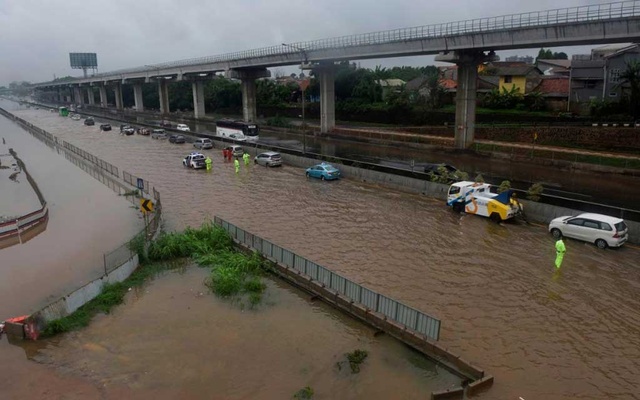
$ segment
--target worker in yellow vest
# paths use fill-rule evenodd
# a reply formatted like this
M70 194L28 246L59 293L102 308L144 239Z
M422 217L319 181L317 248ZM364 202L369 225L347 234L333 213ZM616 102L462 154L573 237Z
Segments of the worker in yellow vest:
M237 156L234 161L234 165L236 174L239 173L240 168L240 164Z
M247 166L248 166L250 162L250 155L246 152L245 152L242 157L243 157L243 159L246 167Z
M562 239L562 237L561 237L556 241L555 245L556 251L556 258L555 263L556 269L560 269L564 256L566 252L566 248L564 243Z

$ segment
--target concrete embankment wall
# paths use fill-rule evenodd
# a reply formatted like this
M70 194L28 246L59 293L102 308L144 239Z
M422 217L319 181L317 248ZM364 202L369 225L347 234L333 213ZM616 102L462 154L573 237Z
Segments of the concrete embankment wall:
M108 283L123 282L138 267L139 263L138 255L128 248L127 242L114 251L126 248L128 256L119 260L111 266L104 265L105 271L104 275L84 285L50 304L28 317L28 319L20 323L7 323L7 331L29 338L35 339L49 322L67 316L100 294L104 285ZM67 150L64 143L49 133L0 108L0 114L6 116L14 121L24 129L46 144L58 148L71 161L86 172L95 177L108 187L121 194L123 188L130 192L136 187L109 172L110 168L105 169L103 161L93 156L87 157L88 153L84 152L85 157L81 157L77 152ZM144 232L148 232L149 237L159 233L161 213L161 207L158 195L156 206L156 211ZM40 199L44 203L44 198L35 184L30 179Z

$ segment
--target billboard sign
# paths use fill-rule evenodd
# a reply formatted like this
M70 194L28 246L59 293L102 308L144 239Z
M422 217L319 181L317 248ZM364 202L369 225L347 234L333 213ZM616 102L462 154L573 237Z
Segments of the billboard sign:
M70 62L71 68L76 69L96 69L98 65L97 62L97 53L69 53L70 57Z

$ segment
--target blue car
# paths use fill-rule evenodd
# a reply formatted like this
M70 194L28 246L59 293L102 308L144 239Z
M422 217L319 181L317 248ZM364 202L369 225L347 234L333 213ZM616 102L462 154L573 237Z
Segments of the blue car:
M332 180L340 178L340 171L331 165L323 162L323 163L316 165L311 167L306 170L306 176L309 177L319 178L322 180Z

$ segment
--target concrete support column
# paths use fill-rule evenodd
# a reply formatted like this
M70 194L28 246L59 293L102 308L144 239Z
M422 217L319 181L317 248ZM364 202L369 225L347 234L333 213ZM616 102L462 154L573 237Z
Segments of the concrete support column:
M142 86L141 84L137 84L133 86L134 91L134 95L135 107L137 111L144 111Z
M457 62L458 70L458 79L456 95L456 111L455 122L456 126L455 139L455 147L458 149L465 149L470 147L474 141L476 113L476 93L477 95L478 64L474 62Z
M73 99L75 104L84 104L84 101L81 89L80 87L73 87Z
M459 52L443 54L436 56L435 60L455 63L458 67L457 73L458 73L456 97L455 136L455 147L458 149L466 149L472 146L474 142L476 114L477 82L478 76L478 65L484 62L497 60L496 53L492 51L487 54L481 51L461 51Z
M256 88L255 81L257 78L270 77L270 72L266 69L243 69L241 70L230 70L225 73L228 78L239 79L241 80L241 85L243 101L243 116L245 122L255 122L257 118Z
M197 119L201 118L205 116L204 90L204 81L196 81L192 83L193 100L194 110L194 117Z
M108 105L107 90L106 86L99 86L100 104L101 107L106 108Z
M168 85L165 79L160 79L158 82L158 90L159 96L160 110L162 114L168 114L170 111L169 104Z
M330 133L335 127L335 69L332 63L331 65L321 66L316 70L319 72L320 84L320 101L321 123L321 133Z
M122 88L122 87L121 83L116 83L114 87L113 88L115 96L116 109L119 110L123 110Z
M256 88L255 79L247 78L249 79L242 79L241 84L243 107L243 117L245 122L255 122L257 118Z
M89 87L88 89L87 87L88 104L92 106L95 105L95 94L93 88L94 87Z

